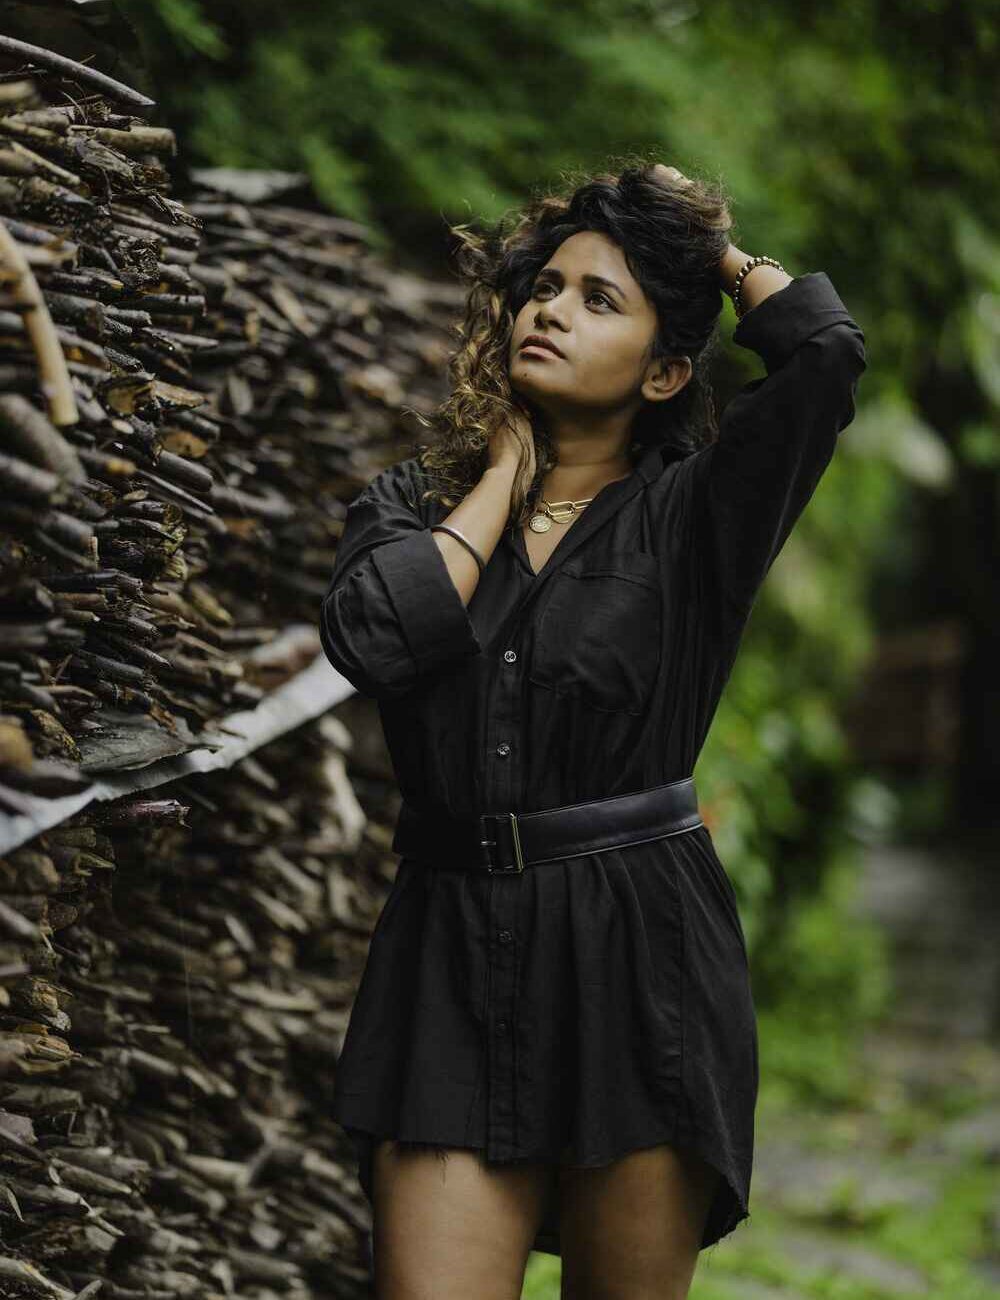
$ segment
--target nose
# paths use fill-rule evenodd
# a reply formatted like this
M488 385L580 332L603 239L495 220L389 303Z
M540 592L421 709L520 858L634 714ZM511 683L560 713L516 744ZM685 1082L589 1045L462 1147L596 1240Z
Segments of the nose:
M564 330L565 326L563 319L557 307L560 295L554 298L548 298L538 303L534 319L535 326L553 325Z

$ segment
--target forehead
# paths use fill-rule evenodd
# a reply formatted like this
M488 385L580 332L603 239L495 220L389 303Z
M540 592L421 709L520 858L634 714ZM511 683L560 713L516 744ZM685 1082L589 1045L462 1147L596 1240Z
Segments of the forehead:
M555 251L542 269L556 269L568 280L578 279L586 274L605 276L621 286L630 299L641 300L643 296L641 288L630 272L622 249L609 236L597 231L580 231L567 238Z

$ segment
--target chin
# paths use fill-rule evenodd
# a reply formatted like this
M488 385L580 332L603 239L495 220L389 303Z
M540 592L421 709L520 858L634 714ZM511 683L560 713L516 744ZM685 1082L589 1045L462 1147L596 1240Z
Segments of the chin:
M531 362L518 363L516 358L509 370L510 383L512 388L528 397L536 396L559 396L562 390L562 386L546 381L547 377L543 372L544 363L533 368Z

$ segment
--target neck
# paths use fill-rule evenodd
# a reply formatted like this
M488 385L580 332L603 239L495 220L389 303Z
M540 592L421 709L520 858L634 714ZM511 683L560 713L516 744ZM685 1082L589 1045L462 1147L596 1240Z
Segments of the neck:
M562 460L548 472L541 485L541 495L548 500L588 499L608 483L628 476L633 469L632 459L626 452L609 457L594 457L567 463Z

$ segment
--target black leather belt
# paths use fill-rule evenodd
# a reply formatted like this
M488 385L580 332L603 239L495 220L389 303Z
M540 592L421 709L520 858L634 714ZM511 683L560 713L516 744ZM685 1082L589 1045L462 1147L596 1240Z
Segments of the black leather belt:
M441 868L484 871L490 874L516 874L530 866L662 838L702 826L693 776L669 783L621 795L525 813L504 812L483 814L473 819L458 819L415 809L404 800L391 846L395 852Z

